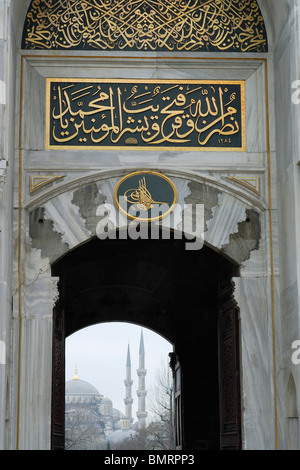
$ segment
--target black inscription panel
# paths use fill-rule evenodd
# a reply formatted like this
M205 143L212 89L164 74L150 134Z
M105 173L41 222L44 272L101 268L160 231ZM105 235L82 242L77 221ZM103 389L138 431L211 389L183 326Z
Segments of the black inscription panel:
M111 149L115 148L128 149L150 149L161 148L167 150L220 150L241 151L245 150L245 104L244 81L199 81L157 80L149 81L58 79L47 79L46 134L46 149Z

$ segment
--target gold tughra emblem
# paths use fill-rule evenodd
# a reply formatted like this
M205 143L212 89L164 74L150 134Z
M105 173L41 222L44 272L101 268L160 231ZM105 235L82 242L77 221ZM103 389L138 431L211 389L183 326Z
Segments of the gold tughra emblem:
M147 170L135 172L127 175L121 179L115 187L114 196L115 203L122 213L131 219L145 222L156 221L161 219L171 213L177 201L177 191L173 182L166 176L158 172Z
M139 182L139 187L136 189L129 189L124 193L124 197L126 201L132 204L137 204L138 209L146 211L152 208L154 204L164 204L166 203L154 201L148 188L147 190L145 176Z

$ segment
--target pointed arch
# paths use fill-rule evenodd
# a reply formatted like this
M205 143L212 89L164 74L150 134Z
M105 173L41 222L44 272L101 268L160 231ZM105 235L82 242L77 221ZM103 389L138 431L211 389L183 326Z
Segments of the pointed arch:
M238 276L238 268L223 256L205 246L196 253L185 249L184 241L174 238L170 240L134 240L128 239L105 240L104 244L97 238L72 250L52 265L52 274L59 278L59 300L54 306L52 427L52 449L62 449L64 445L64 385L61 381L64 368L64 339L75 331L94 324L114 321L136 323L151 329L174 345L174 357L179 367L174 363L171 368L176 375L176 403L177 443L178 448L241 449L241 422L239 356L239 335L237 325L238 309L233 297L234 288L232 278ZM138 393L141 400L138 417L145 418L143 399L146 393L143 384L145 369L142 359L138 371L140 381ZM201 371L204 382L200 390L194 387L195 364ZM196 414L193 404L197 399L200 404ZM201 430L198 424L201 415ZM184 390L188 391L185 397Z

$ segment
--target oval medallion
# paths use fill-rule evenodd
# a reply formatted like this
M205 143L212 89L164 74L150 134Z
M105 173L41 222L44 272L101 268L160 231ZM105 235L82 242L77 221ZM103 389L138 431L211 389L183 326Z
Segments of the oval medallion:
M127 175L118 182L114 192L114 199L117 206L120 210L130 218L140 221L145 221L149 222L159 220L169 214L172 210L177 201L177 191L173 182L167 177L160 173L152 171L139 171Z

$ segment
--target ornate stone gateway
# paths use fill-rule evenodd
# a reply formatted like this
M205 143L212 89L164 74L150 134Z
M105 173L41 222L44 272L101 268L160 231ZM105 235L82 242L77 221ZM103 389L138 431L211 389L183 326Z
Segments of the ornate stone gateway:
M9 440L11 446L20 449L59 449L64 447L64 339L79 329L99 322L128 321L148 327L168 338L174 346L172 361L176 391L176 449L210 449L271 448L278 436L277 383L275 328L279 315L279 274L272 255L277 248L276 166L274 162L273 78L265 25L256 0L169 0L83 0L18 0L23 6L22 27L9 63L16 57L16 69L10 73L18 82L9 90L12 102L16 92L17 113L7 112L6 130L17 119L7 149L13 153L13 165L4 166L4 178L9 173L13 228L4 237L13 241L12 284L6 307L14 300L9 332L12 338L9 378ZM186 250L187 238L192 237L198 207L203 207L200 249ZM140 223L148 230L151 223L159 227L159 239L123 236ZM154 221L149 211L154 208L165 209ZM15 17L20 3L11 3ZM198 375L202 380L198 389L194 386ZM18 24L16 18L6 24Z

